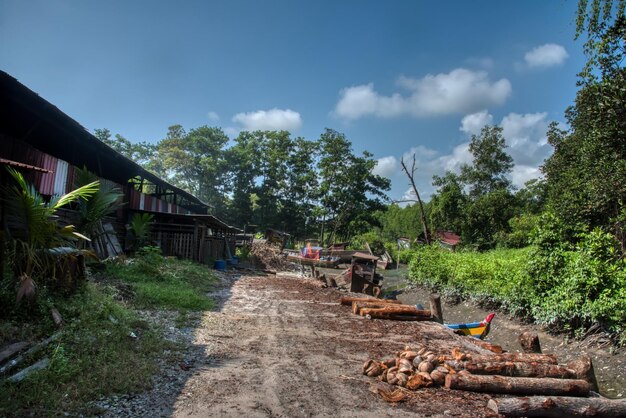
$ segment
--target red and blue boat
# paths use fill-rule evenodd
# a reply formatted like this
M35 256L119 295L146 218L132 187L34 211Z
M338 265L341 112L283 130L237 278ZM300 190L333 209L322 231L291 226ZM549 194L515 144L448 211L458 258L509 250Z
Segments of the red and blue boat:
M448 327L454 330L456 334L471 336L476 338L483 339L488 335L490 328L490 324L494 317L495 317L495 313L490 313L484 320L477 322L468 323L452 324L444 324Z

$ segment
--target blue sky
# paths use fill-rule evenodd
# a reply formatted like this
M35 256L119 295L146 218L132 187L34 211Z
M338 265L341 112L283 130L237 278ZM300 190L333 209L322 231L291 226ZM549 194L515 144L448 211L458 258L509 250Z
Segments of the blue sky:
M369 150L379 162L377 172L392 179L391 199L402 199L409 187L400 169L399 159L416 154L418 186L424 196L430 196L432 175L456 169L470 158L466 148L471 134L478 132L485 123L501 125L516 165L511 179L518 186L538 174L537 168L551 151L544 138L549 121L564 122L563 113L576 95L576 74L583 66L582 41L573 41L576 0L482 1L225 1L40 1L0 0L0 67L89 129L106 128L133 141L158 141L164 137L168 126L178 123L188 129L207 124L222 127L232 138L242 129L288 129L293 135L315 140L327 126L344 133L352 141L356 151Z

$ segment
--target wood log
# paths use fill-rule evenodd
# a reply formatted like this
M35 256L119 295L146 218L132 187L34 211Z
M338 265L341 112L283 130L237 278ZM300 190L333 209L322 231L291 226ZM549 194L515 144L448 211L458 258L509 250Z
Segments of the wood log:
M352 306L352 302L371 302L391 304L401 304L402 302L398 300L379 299L372 297L340 297L340 305Z
M522 395L556 395L585 396L589 394L590 386L585 380L573 379L537 378L515 377L511 377L492 375L482 375L462 374L456 373L447 375L445 381L445 388L479 392L511 394Z
M521 377L545 377L567 379L579 378L574 371L565 366L542 363L530 362L485 362L479 363L471 361L459 362L447 361L444 363L458 371L465 370L473 374L482 375L495 375Z
M51 308L51 315L55 324L56 327L59 328L63 325L63 321L64 322L62 317L58 310L55 308Z
M49 344L57 339L61 336L61 332L57 332L51 336L32 347L23 354L8 362L0 368L0 375L7 373L21 363L27 358L32 355L44 348Z
M423 317L412 315L388 314L377 314L369 315L369 314L364 316L368 319L382 319L400 321L431 321L431 317Z
M0 365L15 355L19 352L26 348L30 344L27 342L18 342L9 345L3 348L0 352Z
M438 294L431 294L429 299L430 305L430 309L432 313L433 321L443 324L444 320L443 319L443 314L440 295Z
M375 314L379 316L382 315L409 315L423 317L429 320L431 319L431 312L426 310L419 310L414 307L406 305L392 305L378 308L361 308L359 312L360 316L371 315Z
M368 308L381 309L390 306L404 308L411 308L410 311L415 309L414 307L407 305L395 304L391 304L375 299L371 299L370 301L364 302L360 302L356 301L352 302L352 312L358 315L361 309Z
M15 374L7 379L8 381L13 382L19 382L34 372L45 368L49 366L50 362L49 358L45 358L28 367Z
M570 417L593 417L602 418L626 416L626 400L612 400L601 398L556 397L532 396L534 397L512 398L503 398L493 399L488 402L487 407L496 413L508 417L553 417L557 418Z
M558 364L556 355L552 354L524 353L506 353L490 355L476 355L467 353L469 359L475 362L504 362L508 361L517 362L533 362L551 364Z
M598 384L596 378L594 369L591 357L587 355L584 355L579 358L571 362L567 363L567 367L572 370L577 378L586 380L591 386L591 390L595 392L599 392L598 388Z
M524 353L541 353L540 341L537 333L529 331L526 331L518 336L518 340L522 348Z
M492 344L487 342L471 336L467 336L465 339L473 344L490 351L497 354L501 354L505 352L504 351L502 347L498 345Z

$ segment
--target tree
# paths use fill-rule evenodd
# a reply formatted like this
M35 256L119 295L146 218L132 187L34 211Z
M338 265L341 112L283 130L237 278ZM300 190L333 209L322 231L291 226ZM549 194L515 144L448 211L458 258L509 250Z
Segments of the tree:
M351 142L346 139L345 135L331 129L327 129L319 138L320 156L318 167L320 181L319 194L319 201L321 205L322 225L322 242L328 233L330 241L337 237L345 238L364 232L379 222L374 213L385 208L383 202L386 198L386 193L390 188L390 180L371 173L376 164L371 153L365 152L360 156L354 155Z
M580 8L579 21L588 22L587 31L589 39L584 47L589 59L580 79L581 88L577 94L575 104L565 112L571 129L566 131L558 129L555 125L551 126L548 137L550 143L555 149L542 168L547 177L549 206L566 225L575 226L574 230L600 228L607 232L611 231L622 244L622 248L626 248L626 210L624 198L626 194L626 88L626 69L623 64L626 53L626 20L622 0L618 4L618 13L613 22L610 22L610 2L594 1L589 13L586 8ZM576 239L573 233L568 239Z
M513 167L513 159L505 151L506 145L504 137L502 135L502 127L498 126L487 126L482 128L480 135L473 135L470 142L469 149L473 157L472 165L464 164L461 168L461 178L464 183L470 185L470 196L475 197L483 195L496 190L510 188L511 183L508 177Z
M226 158L228 162L230 182L230 187L232 191L232 199L228 216L226 219L235 224L242 226L255 223L252 197L257 191L255 180L260 174L260 151L262 138L255 134L247 131L242 131L234 141L234 145L228 150Z
M204 126L193 129L186 133L180 125L174 125L169 128L166 138L158 144L158 151L163 157L163 166L168 174L168 178L176 185L186 190L215 207L215 211L218 216L223 216L226 211L226 196L227 192L225 146L230 141L220 128Z
M458 175L448 171L443 177L437 176L433 176L433 184L437 189L430 202L431 214L431 225L438 230L446 230L460 233L463 229L465 218L465 209L468 202L468 198L463 191L463 185Z

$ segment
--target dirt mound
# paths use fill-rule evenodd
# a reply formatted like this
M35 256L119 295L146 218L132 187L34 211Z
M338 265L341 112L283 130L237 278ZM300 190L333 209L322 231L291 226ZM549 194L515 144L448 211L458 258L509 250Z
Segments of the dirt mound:
M289 262L279 248L264 242L254 242L251 247L250 256L250 262L259 268L271 270L284 271L290 271L294 269L293 263Z

